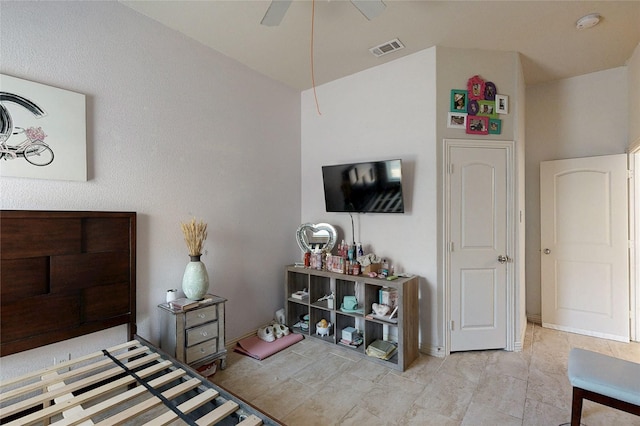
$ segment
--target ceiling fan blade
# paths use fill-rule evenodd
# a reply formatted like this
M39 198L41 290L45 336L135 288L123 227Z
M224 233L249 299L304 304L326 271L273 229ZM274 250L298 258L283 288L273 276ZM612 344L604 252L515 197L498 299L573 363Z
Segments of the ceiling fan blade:
M383 12L386 7L382 0L351 0L351 3L369 20L370 20L378 16Z
M292 1L290 0L272 0L270 5L263 18L260 24L267 26L278 26L281 22Z

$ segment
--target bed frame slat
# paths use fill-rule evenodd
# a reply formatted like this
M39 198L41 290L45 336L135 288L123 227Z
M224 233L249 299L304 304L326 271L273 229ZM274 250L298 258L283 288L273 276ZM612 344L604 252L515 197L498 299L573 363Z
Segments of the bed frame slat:
M262 420L258 417L252 414L243 420L239 423L238 422L238 426L259 426L263 424Z
M206 426L215 424L219 422L228 416L233 413L239 408L238 404L233 401L228 401L223 404L199 419L195 422L200 426Z
M163 404L162 400L154 396L149 394L149 398L142 402L102 421L96 424L100 426L115 425L132 419L155 407ZM181 383L161 393L161 395L168 399L172 399L187 392L196 388L200 385L200 381L197 377Z
M42 375L43 380L39 382L35 382L31 384L15 390L6 392L0 395L0 402L3 402L20 395L32 392L37 389L70 379L113 364L111 360L106 358L95 363L71 370L65 373L59 374L55 371L48 372ZM148 351L147 347L141 347L122 354L117 355L116 358L120 360L134 357L139 355ZM58 370L65 367L57 367Z
M116 367L70 384L58 389L47 392L14 404L3 409L0 419L32 408L51 400L60 395L82 389L113 377L124 372L120 367ZM159 358L160 354L149 354L147 356L125 364L128 368L133 369L150 362Z
M126 376L113 382L108 383L97 388L81 394L63 403L54 405L7 424L7 426L22 425L29 425L44 421L45 419L65 411L74 406L82 404L103 396L119 388L123 388L134 383L135 379L131 376ZM143 387L136 387L126 392L115 396L109 399L84 410L80 420L84 420L89 418L116 405L124 400L131 399L147 390ZM177 369L149 382L152 387L157 387L162 386L185 375L185 370L181 369ZM148 377L172 366L171 361L165 360L155 365L146 368L137 373L140 377ZM78 419L78 417L69 417L71 418L56 424L67 425Z
M22 376L12 378L0 382L0 389L8 387L20 382L25 382L31 379L38 378L52 371L55 371L64 368L69 368L80 363L83 363L95 358L104 358L104 352L100 351L67 361L62 362L54 366L28 373ZM136 339L128 342L105 349L111 353L126 349L128 350L133 347L141 345Z
M173 359L137 335L137 340L123 344L17 378L3 383L7 387L23 386L19 389L10 388L0 395L0 400L6 401L0 412L2 422L12 426L20 425L49 424L54 419L62 418L54 423L58 426L81 425L112 425L126 423L139 425L147 420L149 425L163 425L182 420L201 426L216 424L232 416L243 426L275 425L279 424L204 378L194 370ZM76 369L59 373L59 369L72 367Z
M186 414L190 413L203 405L211 401L219 396L218 392L212 389L207 389L207 390L188 400L182 403L175 408ZM178 419L178 415L174 411L169 411L144 424L147 426L162 426L172 422ZM235 407L232 411L233 413L239 406L231 401L227 401L227 403L231 403L235 405ZM214 411L220 408L222 407L217 407Z
M121 394L116 395L107 400L85 409L82 417L74 419L73 423L62 422L60 423L56 423L56 426L64 426L72 424L76 424L77 421L87 419L100 414L119 405L127 402L134 398L144 395L148 390L142 386L138 386ZM147 383L154 388L160 387L179 379L184 376L186 372L182 369L178 369L164 375Z
M84 410L81 405L74 405L68 409L63 411L62 414L64 418L70 418L77 417L81 416ZM60 405L74 398L73 394L65 394L61 396L54 399L55 405ZM46 389L54 389L62 387L65 385L64 381L60 381L52 384ZM92 426L95 424L89 419L76 424L80 426ZM50 374L53 376L58 374L55 372Z

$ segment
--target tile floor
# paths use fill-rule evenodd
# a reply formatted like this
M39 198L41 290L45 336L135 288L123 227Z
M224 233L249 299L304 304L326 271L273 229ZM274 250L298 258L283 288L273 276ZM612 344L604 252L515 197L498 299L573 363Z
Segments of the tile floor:
M227 368L216 373L211 380L252 403L260 409L290 426L335 425L492 425L560 425L570 422L571 388L567 376L567 361L570 348L579 347L634 361L640 363L640 343L626 344L542 328L538 325L528 324L523 352L481 351L452 354L445 359L422 355L404 372L389 369L356 356L347 349L331 346L308 338L261 362L232 351L228 357ZM585 401L582 420L583 425L640 425L640 417Z

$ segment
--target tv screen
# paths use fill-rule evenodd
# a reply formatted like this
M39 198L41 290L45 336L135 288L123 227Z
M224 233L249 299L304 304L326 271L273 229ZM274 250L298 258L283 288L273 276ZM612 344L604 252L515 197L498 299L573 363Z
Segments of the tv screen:
M347 164L322 166L326 212L334 212L381 213L404 213L404 208L402 186L402 172L401 159L366 162Z

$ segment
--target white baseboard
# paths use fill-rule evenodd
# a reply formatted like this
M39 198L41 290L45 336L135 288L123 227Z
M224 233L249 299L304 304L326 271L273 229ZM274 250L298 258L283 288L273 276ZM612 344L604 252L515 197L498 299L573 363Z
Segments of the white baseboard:
M240 340L253 336L257 335L257 330L255 330L244 335L231 340L225 342L225 347L228 351L232 351L233 349Z
M627 344L629 341L628 336L622 336L605 333L595 332L591 330L557 325L555 324L543 323L542 325L546 328L548 328L566 332L584 335L622 342Z
M427 355L436 357L445 358L444 348L440 347L419 345L419 352ZM228 351L232 351L235 346L236 346L237 342L245 338L257 335L257 330L247 333L244 335L231 340L225 342L225 347Z
M443 358L445 357L444 348L440 347L430 346L425 346L421 344L419 347L419 352L430 356Z
M518 341L514 343L513 353L514 352L521 352L523 349L523 343L519 341Z

